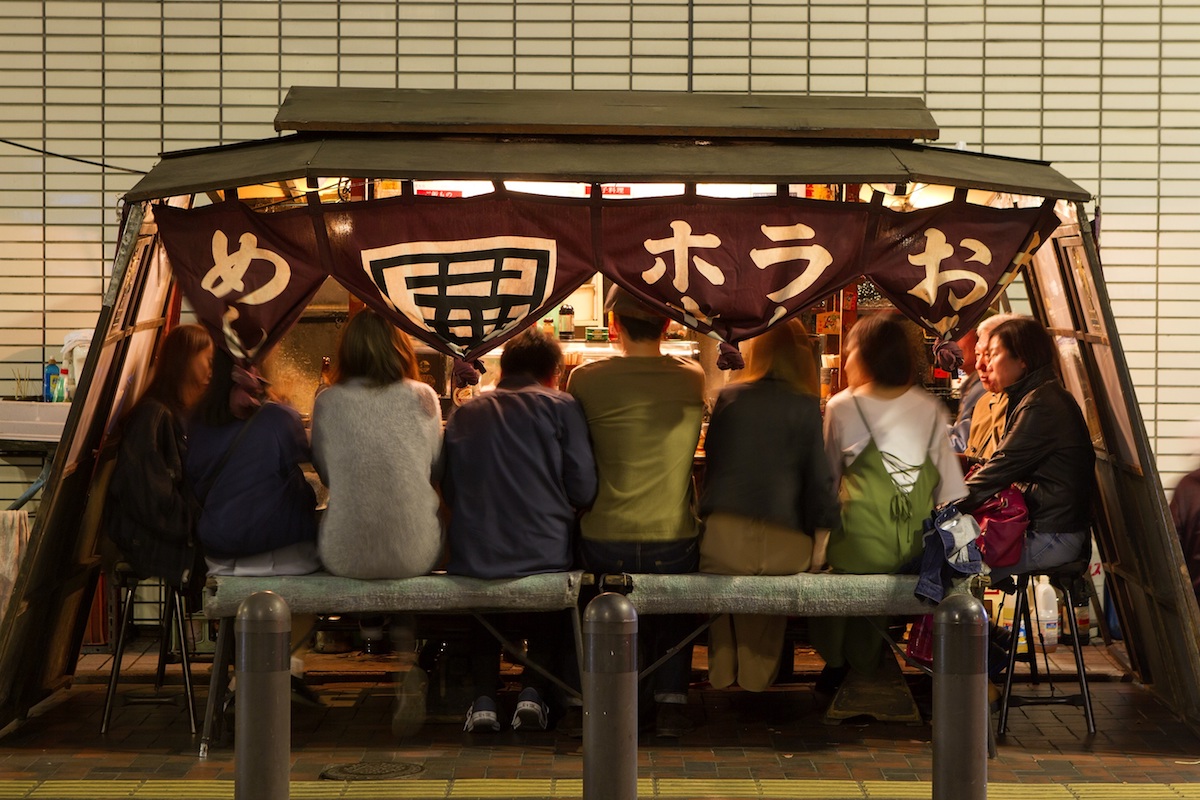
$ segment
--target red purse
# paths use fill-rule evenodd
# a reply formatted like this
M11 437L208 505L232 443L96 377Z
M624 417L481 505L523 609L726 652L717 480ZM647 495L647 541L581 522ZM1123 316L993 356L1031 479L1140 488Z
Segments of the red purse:
M914 661L927 667L932 666L933 656L933 633L934 627L933 614L916 617L913 621L908 636L906 651L907 656Z
M989 499L971 514L979 524L982 532L976 541L985 563L992 567L1006 567L1017 563L1020 558L1029 521L1028 510L1022 494L1015 486L1010 485Z

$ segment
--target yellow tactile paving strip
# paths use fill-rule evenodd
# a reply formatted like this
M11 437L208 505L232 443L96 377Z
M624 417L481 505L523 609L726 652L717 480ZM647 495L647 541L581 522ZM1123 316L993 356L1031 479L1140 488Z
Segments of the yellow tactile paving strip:
M663 779L639 779L638 796L642 798L753 798L757 800L929 800L932 790L930 782L878 781L718 779ZM576 798L583 796L581 779L465 779L461 780L409 780L345 782L317 781L290 783L291 800L431 800L435 798L461 798L465 800ZM233 800L235 784L228 780L48 780L44 781L0 781L0 800ZM1200 783L1166 784L1111 784L1097 783L1038 784L989 783L988 800L1200 800Z

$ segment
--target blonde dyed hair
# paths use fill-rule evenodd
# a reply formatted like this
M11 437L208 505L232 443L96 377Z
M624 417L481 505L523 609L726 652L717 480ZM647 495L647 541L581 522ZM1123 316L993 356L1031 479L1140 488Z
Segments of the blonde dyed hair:
M419 376L415 351L408 335L371 309L362 309L346 325L339 344L335 383L341 383L354 378L363 378L372 386L385 386L406 378L416 380Z
M737 375L737 382L753 382L769 377L783 381L796 390L807 394L816 395L818 391L818 374L808 332L799 319L791 319L784 323L778 324L748 341L744 356L745 366Z

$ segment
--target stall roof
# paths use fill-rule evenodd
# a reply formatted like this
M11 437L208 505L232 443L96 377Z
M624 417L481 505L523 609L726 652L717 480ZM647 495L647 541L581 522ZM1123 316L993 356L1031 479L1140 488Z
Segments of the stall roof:
M292 87L278 111L274 124L277 131L325 132L418 133L489 135L686 137L881 140L938 139L939 129L922 100L912 97L887 97L725 94L637 91L437 90L316 87Z
M168 154L125 195L130 202L286 180L343 177L414 179L533 180L595 182L816 183L890 183L921 182L1073 200L1089 200L1090 194L1044 162L1005 158L900 142L679 140L663 141L544 141L477 139L465 140L383 135L303 133L274 139Z

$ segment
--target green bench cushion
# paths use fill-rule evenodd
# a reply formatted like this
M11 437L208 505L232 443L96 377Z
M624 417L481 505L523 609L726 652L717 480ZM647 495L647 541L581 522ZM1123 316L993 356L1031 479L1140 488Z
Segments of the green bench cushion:
M727 613L772 614L794 616L855 616L930 613L931 609L917 600L913 593L917 582L916 575L805 574L783 576L733 576L706 574L663 575L639 574L632 576L633 590L628 597L640 613Z
M339 614L346 613L506 611L550 611L576 606L583 575L580 570L510 579L486 580L441 574L394 580L366 580L337 577L324 573L290 577L209 577L203 609L210 618L234 616L241 601L255 592L269 590L282 595L293 613ZM741 613L798 616L848 616L929 613L930 609L912 595L918 577L910 575L857 575L803 574L783 576L731 576L707 574L660 575L634 574L629 599L641 614L682 613Z
M270 590L282 596L293 613L316 614L410 612L520 611L551 611L576 606L583 572L538 574L521 578L487 580L440 574L401 579L378 579L368 580L338 577L323 573L298 576L239 577L215 576L209 578L204 597L204 611L209 618L232 617L243 600L256 592Z

